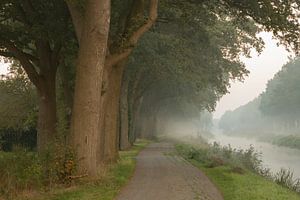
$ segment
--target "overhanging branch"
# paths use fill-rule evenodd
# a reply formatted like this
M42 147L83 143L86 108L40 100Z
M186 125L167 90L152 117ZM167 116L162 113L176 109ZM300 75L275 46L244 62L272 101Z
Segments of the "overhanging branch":
M135 46L142 35L146 32L152 27L156 20L158 15L158 0L152 0L150 1L149 10L149 15L148 19L145 24L144 24L140 27L133 33L129 39L129 42L130 46Z
M0 51L0 56L2 56L8 58L14 58L14 55L12 53L5 51Z
M75 5L74 1L68 0L66 0L66 3L68 7L69 11L71 15L72 21L74 26L77 39L79 44L80 44L82 29L83 20L83 16L80 10L76 4Z
M31 59L31 55L26 53L25 53L16 47L12 42L0 40L0 45L4 46L10 54L12 54L14 58L18 59L27 74L29 78L36 87L39 87L39 75L35 69Z
M158 15L158 0L150 0L149 11L149 16L147 21L133 32L131 36L129 37L128 42L129 45L122 49L117 53L110 55L107 56L105 65L109 67L113 66L127 58L131 53L135 47L141 37L152 27L156 20Z

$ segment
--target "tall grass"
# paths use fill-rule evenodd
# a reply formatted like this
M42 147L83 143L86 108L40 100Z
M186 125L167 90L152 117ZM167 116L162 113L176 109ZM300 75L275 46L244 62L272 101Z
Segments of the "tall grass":
M278 184L288 188L297 192L300 193L300 179L295 179L292 171L288 169L281 169L281 170L273 175L273 180Z
M191 159L203 164L205 167L210 168L221 166L229 166L232 172L243 174L244 172L249 171L264 177L284 187L288 188L292 190L300 193L300 179L295 179L291 170L287 169L282 169L278 172L274 174L269 168L266 168L262 165L261 154L255 150L253 146L251 146L245 150L233 148L230 145L226 146L222 146L216 142L212 144L208 144L196 147L191 145L185 144L180 144L176 145L177 150L183 157L187 159Z

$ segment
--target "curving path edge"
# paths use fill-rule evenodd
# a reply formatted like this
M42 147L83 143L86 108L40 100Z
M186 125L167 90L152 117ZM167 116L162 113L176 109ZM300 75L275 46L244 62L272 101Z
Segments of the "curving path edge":
M133 176L129 182L121 191L115 200L223 200L222 195L204 173L179 156L174 153L175 151L173 144L165 142L160 143L153 143L149 145L143 150L139 154L137 157L137 162L136 169Z

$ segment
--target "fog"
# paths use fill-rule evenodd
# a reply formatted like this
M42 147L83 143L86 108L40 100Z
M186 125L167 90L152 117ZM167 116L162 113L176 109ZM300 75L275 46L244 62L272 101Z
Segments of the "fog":
M206 132L200 129L201 125L199 123L198 125L193 122L189 122L183 119L183 121L173 120L164 123L163 128L160 134L168 137L169 138L173 138L184 142L195 143L200 142L196 139L200 136L199 135L207 140L210 144L216 142L224 146L230 145L233 148L246 150L251 146L253 146L257 152L261 153L261 158L263 167L269 168L273 174L279 172L282 168L286 169L290 169L294 174L294 178L300 178L300 150L293 148L285 147L276 145L266 142L255 140L257 139L236 136L232 136L224 134L216 128L212 128L210 132ZM211 132L212 136L209 134Z
M208 143L212 143L216 142L224 146L230 145L233 148L246 150L251 146L253 146L257 152L261 153L261 158L263 167L269 168L274 175L282 169L290 169L294 174L294 178L300 178L300 149L286 147L273 144L271 141L263 141L261 137L257 137L258 133L254 134L255 137L248 134L244 135L235 133L236 134L224 133L218 127L218 122L213 125L212 118L206 117L212 114L203 113L199 113L198 118L194 115L189 116L189 115L171 115L170 116L170 111L168 115L159 115L157 126L157 135L174 139L193 144L201 143L200 139L205 139ZM272 138L272 136L268 134L264 136ZM209 123L207 119L211 120Z

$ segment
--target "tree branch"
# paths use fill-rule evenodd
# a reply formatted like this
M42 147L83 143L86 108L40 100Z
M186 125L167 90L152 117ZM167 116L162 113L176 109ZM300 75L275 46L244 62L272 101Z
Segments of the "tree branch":
M13 54L9 52L5 51L0 50L2 51L0 51L0 56L2 56L8 58L15 58Z
M106 57L105 64L106 67L111 67L117 64L127 58L131 53L133 49L134 48L126 49L121 52L122 53L118 53L111 55L109 55Z
M22 6L24 11L26 14L27 15L28 15L30 19L34 19L35 13L32 3L31 4L30 0L23 0L22 2L23 6Z
M140 27L133 33L129 39L130 46L135 46L142 35L146 32L152 27L156 20L158 15L158 0L152 0L150 1L149 10L149 15L148 19L145 24L144 24Z
M72 21L75 29L75 33L79 44L80 44L82 30L83 22L83 16L80 10L76 4L75 5L74 1L68 0L66 0L66 3L68 7L69 11L71 15Z
M110 55L107 56L106 60L105 65L109 67L113 66L127 58L131 53L141 37L152 27L156 20L158 15L158 0L150 0L149 11L149 16L147 21L136 30L131 35L128 40L129 45L128 46L117 53Z
M54 46L54 47L52 51L51 59L52 65L56 67L57 69L58 65L60 59L59 57L62 46L62 43L61 42L57 42Z
M29 21L26 15L25 11L19 1L18 3L17 1L16 6L18 10L18 12L20 15L18 18L19 21L24 23L26 25L30 27L32 26L31 22Z
M39 75L35 69L33 63L32 65L31 59L27 56L30 54L25 53L17 48L12 42L0 40L0 45L3 45L13 56L14 57L19 60L21 64L28 76L32 83L33 83L38 89L40 85L39 82Z

